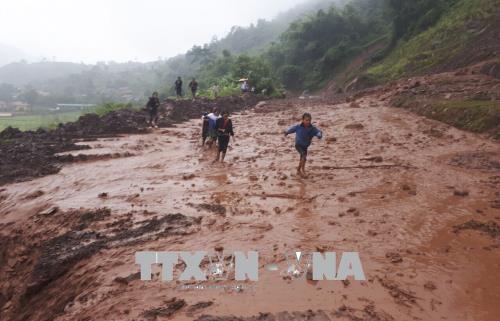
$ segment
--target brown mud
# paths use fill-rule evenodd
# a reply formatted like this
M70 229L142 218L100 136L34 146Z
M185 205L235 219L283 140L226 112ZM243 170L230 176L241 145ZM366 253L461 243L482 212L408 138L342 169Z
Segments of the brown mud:
M35 131L22 131L9 127L0 133L0 185L12 182L27 180L56 173L60 170L61 164L68 162L94 160L95 157L82 154L73 156L58 157L58 153L90 148L84 143L99 138L116 136L121 134L142 133L149 132L147 121L148 116L145 110L139 111L124 109L111 112L101 117L95 114L87 114L80 117L77 121L61 124L54 130L39 129ZM159 127L168 127L174 124L193 118L199 118L202 112L209 112L215 107L232 112L244 109L254 105L264 98L253 95L223 97L213 101L201 97L194 102L187 100L164 100L159 109L160 118ZM112 155L99 155L97 159L126 157L131 155L117 153Z
M414 114L404 109L390 108L382 95L367 95L357 100L354 109L351 103L332 103L325 100L294 100L268 101L232 114L237 140L231 141L226 165L212 164L215 153L200 146L200 120L192 120L146 133L100 138L85 142L89 149L63 152L57 155L89 155L93 161L67 162L52 174L28 181L5 184L0 189L0 315L1 321L30 320L221 320L453 320L494 321L500 313L499 300L500 240L497 233L500 220L500 148L498 142ZM259 250L261 266L258 282L212 281L218 288L203 287L207 282L161 282L159 266L154 265L152 281L141 281L134 256L136 251L222 250ZM283 275L283 252L296 251L358 251L362 261L367 281L314 281ZM324 131L324 140L314 140L309 152L308 178L300 178L294 175L298 160L292 137L284 138L282 130L298 121L305 110L312 113L314 123ZM266 270L264 265L278 263L279 271ZM95 155L129 155L119 158Z

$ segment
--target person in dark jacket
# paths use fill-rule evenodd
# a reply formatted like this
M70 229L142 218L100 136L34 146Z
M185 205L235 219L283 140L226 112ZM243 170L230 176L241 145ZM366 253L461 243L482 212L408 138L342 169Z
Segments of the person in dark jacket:
M192 78L192 80L188 85L191 90L193 102L195 100L198 87L198 84L195 78Z
M224 111L221 118L217 119L215 128L218 136L218 141L219 143L217 157L214 161L214 163L219 161L223 162L226 154L231 135L234 141L234 133L233 128L232 121L229 117L229 113L226 111Z
M181 77L179 76L175 82L175 87L177 99L180 99L182 96L182 87L183 83Z
M149 118L149 123L151 127L153 127L158 128L157 124L158 118L158 109L160 105L160 101L158 97L158 93L156 92L155 91L149 99L147 104L146 107L149 112L150 120Z
M311 114L307 113L304 113L300 124L293 126L284 132L285 137L290 134L294 133L296 134L295 141L295 147L297 151L300 155L300 160L299 165L297 169L297 174L302 177L306 177L305 169L305 165L307 158L307 150L311 143L313 137L322 138L322 132L317 128L311 124L312 118Z

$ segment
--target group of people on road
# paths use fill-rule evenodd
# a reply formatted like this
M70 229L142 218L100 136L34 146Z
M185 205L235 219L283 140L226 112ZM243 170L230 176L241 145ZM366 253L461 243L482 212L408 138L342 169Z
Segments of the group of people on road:
M234 131L232 122L227 111L219 113L219 109L215 108L211 113L204 113L202 117L202 146L207 145L209 148L215 145L218 147L218 151L217 156L214 162L223 162L227 151L230 138L234 138ZM309 113L304 113L301 122L291 127L284 131L285 137L291 134L295 133L295 148L300 155L299 164L297 168L297 174L302 177L306 177L305 167L308 153L308 149L311 144L314 136L321 140L323 136L322 131L312 124L312 115Z
M221 114L217 108L215 108L211 113L204 113L202 119L202 146L207 145L209 148L215 145L218 151L214 162L223 162L227 151L230 139L232 137L234 142L234 133L232 121L229 117L229 112L223 111Z
M211 113L204 113L202 117L202 129L201 133L202 139L202 146L217 147L217 155L214 162L224 162L230 140L235 137L232 120L229 117L229 111L224 111L220 112L218 108L214 108ZM304 113L301 122L291 127L284 131L285 137L291 134L295 134L295 148L300 155L299 164L297 168L297 174L302 177L306 177L305 168L308 153L308 149L314 137L321 139L323 135L321 130L312 124L312 117L310 113ZM149 123L151 127L157 128L158 116L158 110L160 103L157 92L154 92L147 104L147 108L149 112ZM196 88L192 89L194 98L197 84L192 87L190 83L190 88ZM182 87L182 80L179 78L176 82L176 90L178 81Z

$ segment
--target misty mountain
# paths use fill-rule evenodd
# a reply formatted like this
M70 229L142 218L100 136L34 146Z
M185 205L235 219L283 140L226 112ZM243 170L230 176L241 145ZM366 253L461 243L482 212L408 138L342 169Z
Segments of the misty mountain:
M26 59L27 57L22 51L16 48L3 44L0 43L0 67L13 62L23 60L21 59Z
M208 46L214 53L219 54L226 50L236 54L256 54L261 52L269 46L272 42L277 41L282 33L287 30L291 23L308 15L316 14L317 11L327 9L331 6L334 5L340 8L350 1L347 0L312 0L296 6L293 8L281 13L272 20L259 19L256 23L247 27L237 26L232 26L230 33L220 40L213 41Z
M77 74L89 69L88 65L65 62L38 62L34 63L20 62L14 62L16 63L11 63L0 68L0 83L9 83L18 86L22 86L32 82L43 81L47 81L56 78L60 78L68 76L72 74Z
M124 72L138 68L145 68L152 63L126 62L127 63L104 62L100 62L94 65L89 65L80 63L43 61L33 63L21 62L11 63L0 68L0 83L5 83L12 84L17 86L34 85L38 87L50 87L49 82L66 82L68 77L73 79L74 76L81 75L87 72L98 69L104 74L108 73L113 74Z

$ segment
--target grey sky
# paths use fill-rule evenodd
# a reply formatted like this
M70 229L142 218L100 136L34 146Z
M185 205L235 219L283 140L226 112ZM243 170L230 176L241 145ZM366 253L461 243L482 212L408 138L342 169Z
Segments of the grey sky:
M126 61L130 60L147 61L155 60L159 57L170 57L186 51L195 44L202 44L210 41L214 35L225 36L233 25L246 26L260 18L270 19L279 13L306 0L252 0L246 1L224 0L57 0L2 0L0 6L0 43L15 47L34 58L46 57L50 59L55 56L58 61L70 61L92 63L102 60Z

